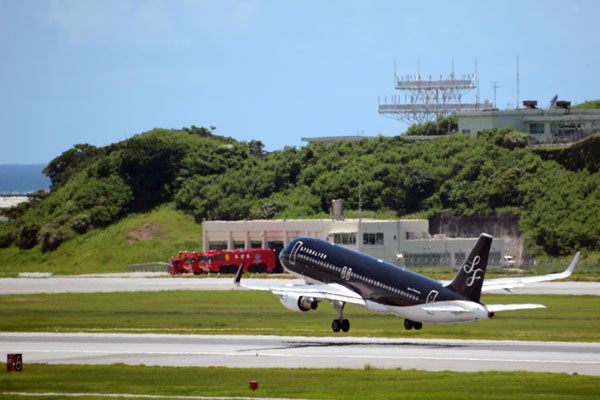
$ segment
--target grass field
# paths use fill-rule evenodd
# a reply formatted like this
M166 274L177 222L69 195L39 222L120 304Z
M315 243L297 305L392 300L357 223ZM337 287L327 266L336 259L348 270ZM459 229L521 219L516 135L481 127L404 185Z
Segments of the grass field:
M126 265L157 261L166 262L170 256L176 255L179 250L200 250L202 245L202 225L195 223L193 217L175 210L173 205L164 205L148 213L131 215L104 229L95 229L66 242L53 252L42 252L40 245L30 250L20 250L14 245L8 248L0 249L0 276L15 276L20 272L51 272L55 274L84 274L106 272L126 272ZM135 241L135 237L130 233L147 223L157 224L160 228L147 240Z
M341 335L331 332L330 323L337 315L332 306L324 301L317 310L304 313L295 313L284 308L275 296L267 292L236 290L232 291L174 291L152 292L0 296L0 331L121 332L222 334L261 334L322 336ZM539 303L547 305L546 309L501 312L492 320L471 323L447 325L425 325L421 331L405 331L402 320L389 314L374 313L348 304L343 315L351 321L351 330L347 335L355 336L478 339L499 339L577 341L600 341L600 296L518 295L486 295L482 301L489 303Z
M0 374L0 392L59 393L123 393L174 396L235 396L304 398L327 399L455 399L598 399L600 395L600 377L520 372L481 372L477 373L431 372L408 370L383 370L366 367L362 370L336 369L247 369L172 367L136 367L121 365L99 366L82 366L25 364L23 372ZM256 381L260 384L258 392L249 392L248 381ZM1 394L2 398L21 398ZM51 399L57 397L41 397Z

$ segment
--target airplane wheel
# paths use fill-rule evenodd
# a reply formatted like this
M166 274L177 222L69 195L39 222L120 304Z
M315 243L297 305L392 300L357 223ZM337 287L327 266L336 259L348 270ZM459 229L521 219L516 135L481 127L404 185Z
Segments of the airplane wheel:
M413 325L415 330L419 330L421 329L423 324L420 322L414 322Z
M350 320L344 319L341 324L341 328L343 332L348 332L350 328L350 324L349 321Z
M413 328L413 322L411 320L405 319L404 322L404 326L406 330L409 330Z
M335 332L339 332L341 328L341 323L338 319L334 319L332 323L332 330Z

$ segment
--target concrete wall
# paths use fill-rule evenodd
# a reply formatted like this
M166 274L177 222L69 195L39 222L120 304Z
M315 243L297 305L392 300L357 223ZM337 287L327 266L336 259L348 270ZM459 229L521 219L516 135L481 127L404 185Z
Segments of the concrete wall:
M401 252L404 257L404 263L408 268L413 267L439 265L451 266L452 268L457 269L461 266L469 252L476 243L477 238L434 238L432 239L424 239L403 241L401 245ZM488 263L492 267L499 266L501 260L504 255L504 240L501 238L494 238L492 242Z
M519 216L513 215L503 215L472 217L461 217L444 214L430 221L430 231L432 235L443 234L450 238L471 237L477 236L483 232L490 234L495 238L504 238L504 254L513 256L518 263L522 263L528 259L527 253L524 245L523 236L519 226Z
M463 133L469 133L475 135L480 131L491 129L495 127L500 128L511 126L517 131L522 132L528 132L528 129L523 119L523 116L516 113L502 113L490 111L483 111L476 114L474 113L465 113L465 115L458 113L458 132Z

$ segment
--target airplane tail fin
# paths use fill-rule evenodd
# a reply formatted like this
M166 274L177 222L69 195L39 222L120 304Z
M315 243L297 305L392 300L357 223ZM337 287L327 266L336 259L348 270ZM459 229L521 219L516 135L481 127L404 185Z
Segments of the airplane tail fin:
M459 270L451 284L448 287L456 292L461 294L474 301L480 301L481 290L487 266L489 253L492 241L492 236L484 233L482 233L466 259Z

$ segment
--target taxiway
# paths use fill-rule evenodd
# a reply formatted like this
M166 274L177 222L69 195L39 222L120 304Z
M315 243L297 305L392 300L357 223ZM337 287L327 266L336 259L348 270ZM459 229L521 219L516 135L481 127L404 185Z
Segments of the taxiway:
M165 274L156 274L133 273L129 274L113 274L84 276L61 276L22 278L0 278L0 295L21 294L29 294L84 293L119 292L178 290L233 290L234 286L231 278L170 277ZM600 295L600 282L541 282L518 288L513 289L514 294L551 294L574 295ZM244 278L254 284L265 285L303 284L303 280L272 278L268 279L254 278ZM505 291L497 291L497 293L508 293Z

